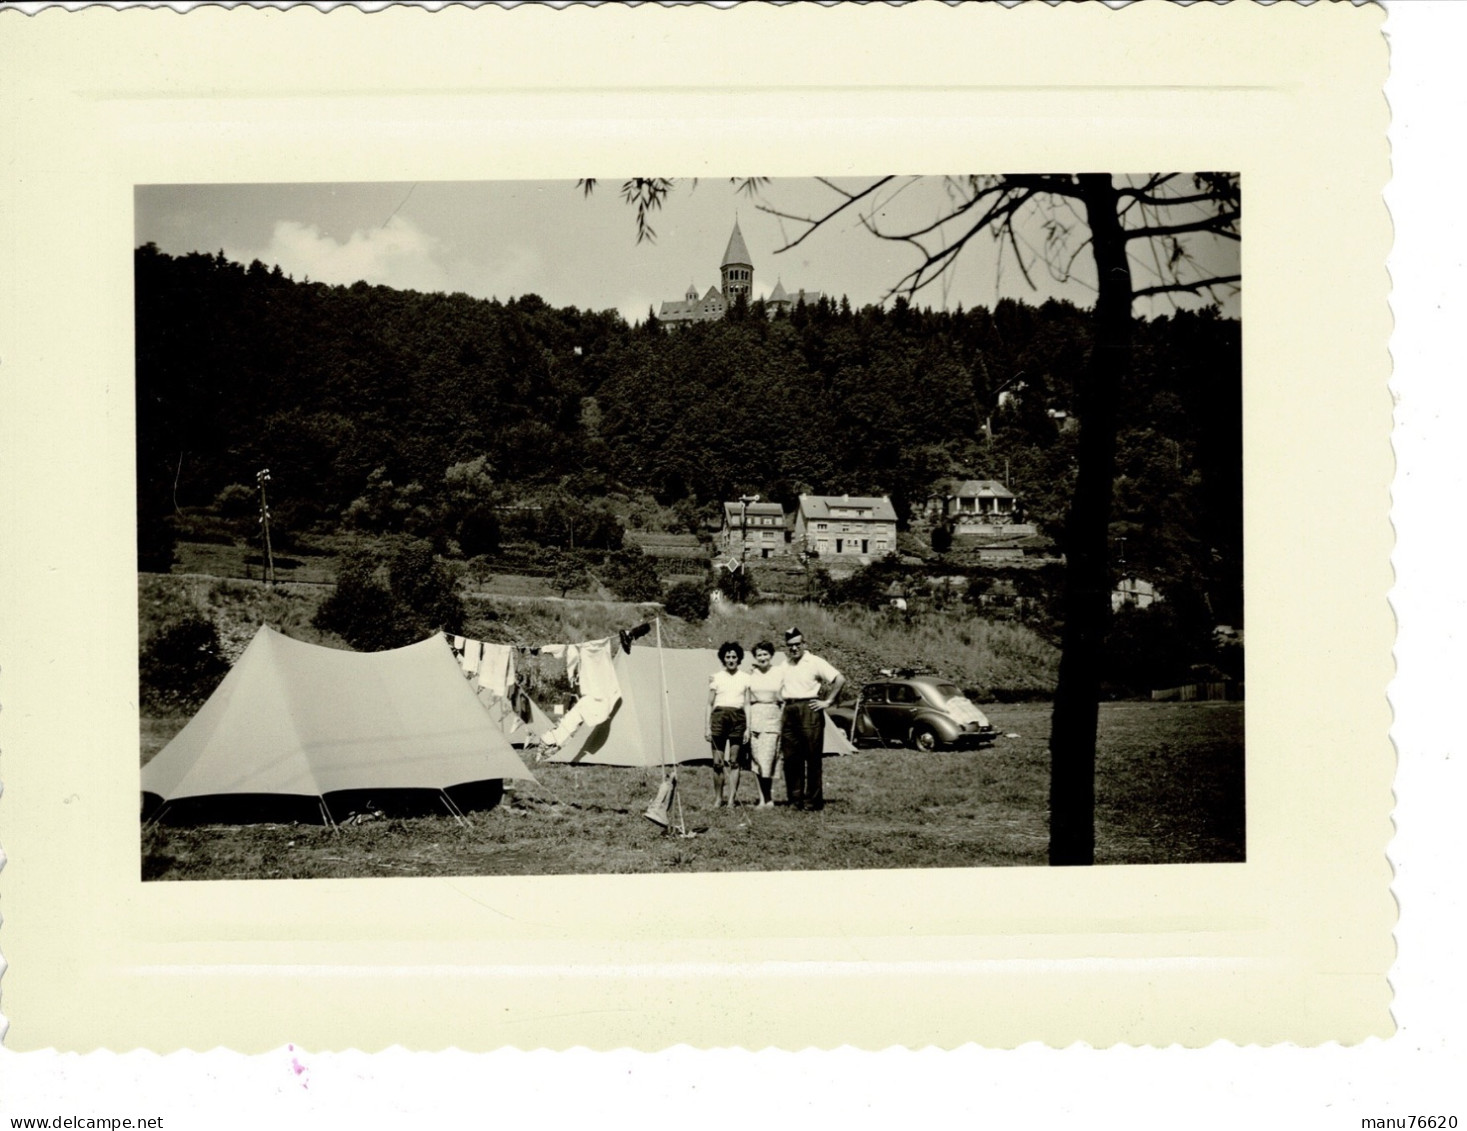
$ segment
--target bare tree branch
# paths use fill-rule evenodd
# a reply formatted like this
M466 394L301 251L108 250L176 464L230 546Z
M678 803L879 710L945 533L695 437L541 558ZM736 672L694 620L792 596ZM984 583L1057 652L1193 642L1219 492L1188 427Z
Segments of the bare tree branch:
M1229 226L1240 218L1240 212L1234 211L1227 213L1222 213L1193 222L1129 229L1123 229L1124 238L1129 242L1138 239L1148 239L1192 232L1207 232L1233 240L1240 240L1242 236Z
M846 198L844 202L825 214L817 218L801 216L785 212L763 204L758 205L757 209L781 219L789 220L807 225L807 230L794 240L775 250L776 254L796 247L821 227L846 209L872 194L884 185L896 179L895 176L887 176L880 179L856 194L847 193L824 178L818 178L820 182Z
M1133 299L1156 294L1185 292L1192 293L1199 293L1203 290L1218 286L1241 282L1241 275L1214 276L1191 283L1179 282L1132 290Z
M1149 205L1157 207L1168 207L1192 204L1221 203L1217 195L1211 191L1174 197L1158 196L1137 193L1132 196L1132 200L1136 203Z
M885 233L878 231L868 217L862 217L862 223L870 233L880 238L895 242L906 242L917 248L924 258L920 265L902 277L887 293L887 297L904 293L911 296L940 277L966 244L976 235L985 230L993 231L997 239L1003 237L1005 224L1009 227L1008 236L1013 239L1011 216L1037 195L1037 190L1027 190L1016 196L1007 195L1014 190L1006 190L1003 197L997 201L953 243L937 251L930 251L919 240L908 235ZM1033 283L1021 258L1020 268L1032 288Z

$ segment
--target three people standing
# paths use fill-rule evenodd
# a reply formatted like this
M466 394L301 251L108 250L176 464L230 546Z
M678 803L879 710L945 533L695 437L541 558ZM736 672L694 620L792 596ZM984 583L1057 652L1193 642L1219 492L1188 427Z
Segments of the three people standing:
M732 793L725 801L725 766L732 766L736 792L742 744L747 733L760 790L759 808L773 807L772 782L776 759L783 755L786 790L792 808L817 811L824 807L822 762L827 708L835 702L846 682L843 674L822 658L807 650L800 629L792 628L784 633L789 662L774 667L774 645L764 640L753 646L753 671L740 671L744 651L737 642L726 642L718 651L721 668L710 677L706 734L713 752L715 807L732 803Z

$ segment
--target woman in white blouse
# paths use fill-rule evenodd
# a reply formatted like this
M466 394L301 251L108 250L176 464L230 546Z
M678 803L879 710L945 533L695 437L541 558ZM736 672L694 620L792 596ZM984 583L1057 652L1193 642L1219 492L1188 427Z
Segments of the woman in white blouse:
M739 758L747 730L746 706L748 695L749 674L739 669L745 653L738 642L725 642L717 652L722 667L710 676L705 738L711 745L713 762L715 807L731 804L731 798L725 798L725 762L734 771L736 791Z

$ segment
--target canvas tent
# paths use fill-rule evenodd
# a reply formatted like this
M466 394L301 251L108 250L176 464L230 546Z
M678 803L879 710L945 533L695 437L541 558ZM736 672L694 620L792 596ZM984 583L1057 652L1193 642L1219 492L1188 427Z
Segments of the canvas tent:
M524 696L530 718L523 719L509 701L494 694L487 689L480 687L475 689L476 696L491 718L514 747L521 747L533 738L538 738L555 726L553 722L532 698Z
M142 790L164 801L231 795L285 795L317 798L329 809L331 793L360 790L431 790L442 794L451 787L493 779L534 779L493 720L483 710L441 635L400 649L374 653L346 652L296 641L264 625L199 712L142 770Z
M655 766L709 759L710 751L705 737L709 675L720 667L713 649L674 649L649 646L618 653L612 661L621 687L621 699L609 719L597 726L584 728L572 735L561 749L548 757L548 761L611 766ZM853 749L838 728L827 718L825 752L845 753Z

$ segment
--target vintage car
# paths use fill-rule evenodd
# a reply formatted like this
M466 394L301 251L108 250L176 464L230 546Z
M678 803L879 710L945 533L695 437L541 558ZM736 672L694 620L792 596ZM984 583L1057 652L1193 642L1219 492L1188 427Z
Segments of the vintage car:
M975 748L991 744L999 732L955 683L940 676L925 674L879 678L862 686L852 707L831 707L828 714L856 745L875 743L892 746L909 746L922 751Z

